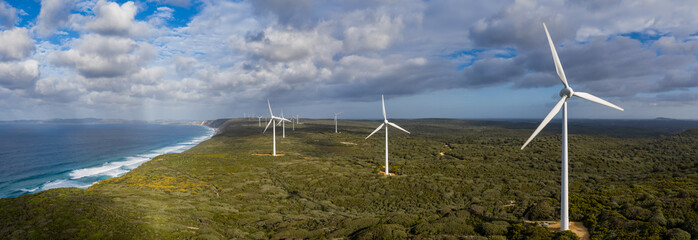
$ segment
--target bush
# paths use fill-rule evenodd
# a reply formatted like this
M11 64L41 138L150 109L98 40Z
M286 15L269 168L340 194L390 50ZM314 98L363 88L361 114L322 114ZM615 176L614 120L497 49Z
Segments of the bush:
M474 228L473 226L462 223L456 222L447 222L443 224L442 232L447 234L462 235L471 235L475 233Z
M691 234L681 229L677 228L673 228L673 229L668 230L666 235L666 239L673 240L690 240L691 238Z
M548 228L540 226L532 225L528 225L516 224L511 227L507 237L509 239L519 240L538 239L552 239L554 235Z
M361 231L355 235L355 239L382 239L386 240L393 239L402 239L407 238L407 234L404 229L401 225L393 224L381 224L365 229Z
M662 226L666 226L668 221L667 220L663 214L662 210L660 208L653 213L652 217L649 218L648 221L657 223L658 224Z
M427 222L422 222L417 224L412 228L411 233L418 235L422 234L426 235L436 234L439 230L437 227Z
M558 232L556 233L554 239L557 240L579 240L580 238L575 234L571 231L567 230L569 231L564 231Z
M488 236L493 235L501 235L506 234L508 226L508 222L507 224L503 224L491 223L486 222L481 225L479 230L481 234Z
M683 229L684 229L693 236L698 236L698 217L694 217L685 221L683 225L684 225Z
M397 224L401 225L405 227L410 227L416 224L418 219L418 217L414 215L403 213L391 213L393 214L389 214L389 215L385 222L389 224Z
M550 205L549 201L545 200L541 201L529 209L528 214L529 218L532 220L548 220L552 219L555 213L555 209L553 209Z
M630 219L640 220L644 220L643 221L648 219L652 216L652 212L651 211L638 206L626 205L625 207L624 205L624 210L622 213L624 216Z

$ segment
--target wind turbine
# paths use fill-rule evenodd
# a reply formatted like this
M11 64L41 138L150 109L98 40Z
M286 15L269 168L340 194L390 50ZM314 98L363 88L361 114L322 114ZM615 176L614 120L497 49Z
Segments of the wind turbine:
M389 176L388 155L388 125L390 125L409 134L411 133L408 131L393 123L388 121L387 118L385 108L384 99L383 95L381 95L382 103L383 117L384 115L384 122L379 126L369 135L364 139L367 139L378 131L385 125L385 175Z
M278 123L282 125L282 137L285 138L285 122L291 122L291 121L285 118L284 119L283 109L281 110L281 114L280 123Z
M270 114L270 120L263 132L264 133L265 133L269 126L273 123L273 154L271 155L276 156L276 139L275 130L276 124L277 126L276 120L277 120L281 121L279 122L288 121L287 119L277 117L273 115L269 100L268 99L268 103Z
M260 128L261 126L261 120L263 117L262 116L258 116L258 124Z
M339 132L337 130L337 116L341 114L343 112L336 113L335 111L334 115L335 131L335 133Z
M544 22L543 24L552 54L557 73L564 87L559 94L561 98L521 148L523 150L531 141L551 120L560 110L561 107L563 114L562 121L562 136L561 185L561 225L560 230L564 231L569 229L569 221L568 212L569 214L568 197L568 137L567 114L567 99L568 99L574 96L584 99L623 111L623 109L591 94L583 92L576 92L569 86L558 56L553 42L548 31L547 27Z

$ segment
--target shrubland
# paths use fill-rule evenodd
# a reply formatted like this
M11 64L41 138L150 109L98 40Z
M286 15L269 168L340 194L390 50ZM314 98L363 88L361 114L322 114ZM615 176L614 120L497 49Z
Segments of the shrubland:
M339 121L340 133L334 133L332 120L306 120L293 131L287 129L286 138L277 137L277 151L284 156L271 157L271 133L262 134L256 120L216 120L221 133L183 153L159 156L122 176L101 181L87 189L54 189L10 199L0 199L0 237L13 239L44 238L136 238L285 239L289 238L414 239L576 239L572 232L555 232L531 222L537 220L559 220L560 170L560 128L546 130L524 150L519 149L537 124L531 123L437 119L395 120L397 124L413 133L409 135L396 130L390 132L390 170L397 175L388 177L378 173L384 169L384 132L364 140L377 124L371 121ZM570 220L583 222L593 239L695 239L698 234L698 130L663 135L636 128L618 130L612 127L586 128L572 125L570 139Z

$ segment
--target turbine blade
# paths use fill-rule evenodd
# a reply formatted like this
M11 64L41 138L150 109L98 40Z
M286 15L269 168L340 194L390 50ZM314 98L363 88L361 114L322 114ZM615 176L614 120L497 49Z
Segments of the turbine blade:
M565 101L566 101L567 97L563 96L561 99L544 119L538 127L528 139L521 148L523 150L532 140L551 120L559 111Z
M406 130L395 124L391 122L388 122L388 124L394 127L407 133L409 134L411 133Z
M554 62L556 69L556 71L560 79L565 87L569 87L564 71L562 67L557 53L553 42L548 31L547 27L544 22L543 24L547 37L548 41L553 57Z
M273 116L272 109L271 108L269 98L268 101L268 105L270 113L270 116L274 117Z
M387 121L387 117L385 108L384 99L383 95L381 95L382 101L382 108L384 119L385 120Z
M377 127L379 128L377 128L369 135L364 139L367 139L381 129L385 124L383 122L382 124Z
M617 106L613 104L595 96L591 94L583 92L574 92L573 95L590 101L604 105L609 107L614 108L621 111L624 111L624 109Z
M273 119L274 118L270 119L269 123L267 124L263 132L264 133L265 133L267 129L271 124L273 120Z

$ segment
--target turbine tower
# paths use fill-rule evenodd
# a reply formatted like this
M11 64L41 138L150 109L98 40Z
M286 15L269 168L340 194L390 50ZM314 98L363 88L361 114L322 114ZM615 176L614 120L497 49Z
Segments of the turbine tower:
M384 125L385 127L385 174L386 176L390 176L389 174L388 149L388 125L392 126L409 134L411 133L408 131L393 123L388 121L385 109L384 99L383 95L381 95L382 103L382 108L383 112L384 122L380 125L369 135L364 139L367 139L382 128Z
M548 31L547 27L544 22L543 24L552 54L557 74L565 87L559 93L561 98L558 102L544 119L538 127L528 139L521 148L523 150L531 141L551 120L562 108L562 146L561 169L561 225L560 230L564 231L569 229L568 182L568 137L567 114L567 99L575 96L584 99L623 111L623 109L591 94L583 92L576 92L570 87L568 83L553 42Z
M269 126L273 123L273 127L272 125L273 131L273 151L272 155L275 156L276 156L276 147L275 128L277 124L276 121L279 120L280 122L287 121L289 121L286 119L277 117L273 115L269 100L268 101L268 105L270 113L270 120L268 124L266 126L263 132L264 133L265 133Z
M261 127L261 120L263 117L262 116L258 116L258 126Z
M335 111L334 115L335 131L335 133L339 132L337 130L337 116L341 114L343 112L336 113Z

